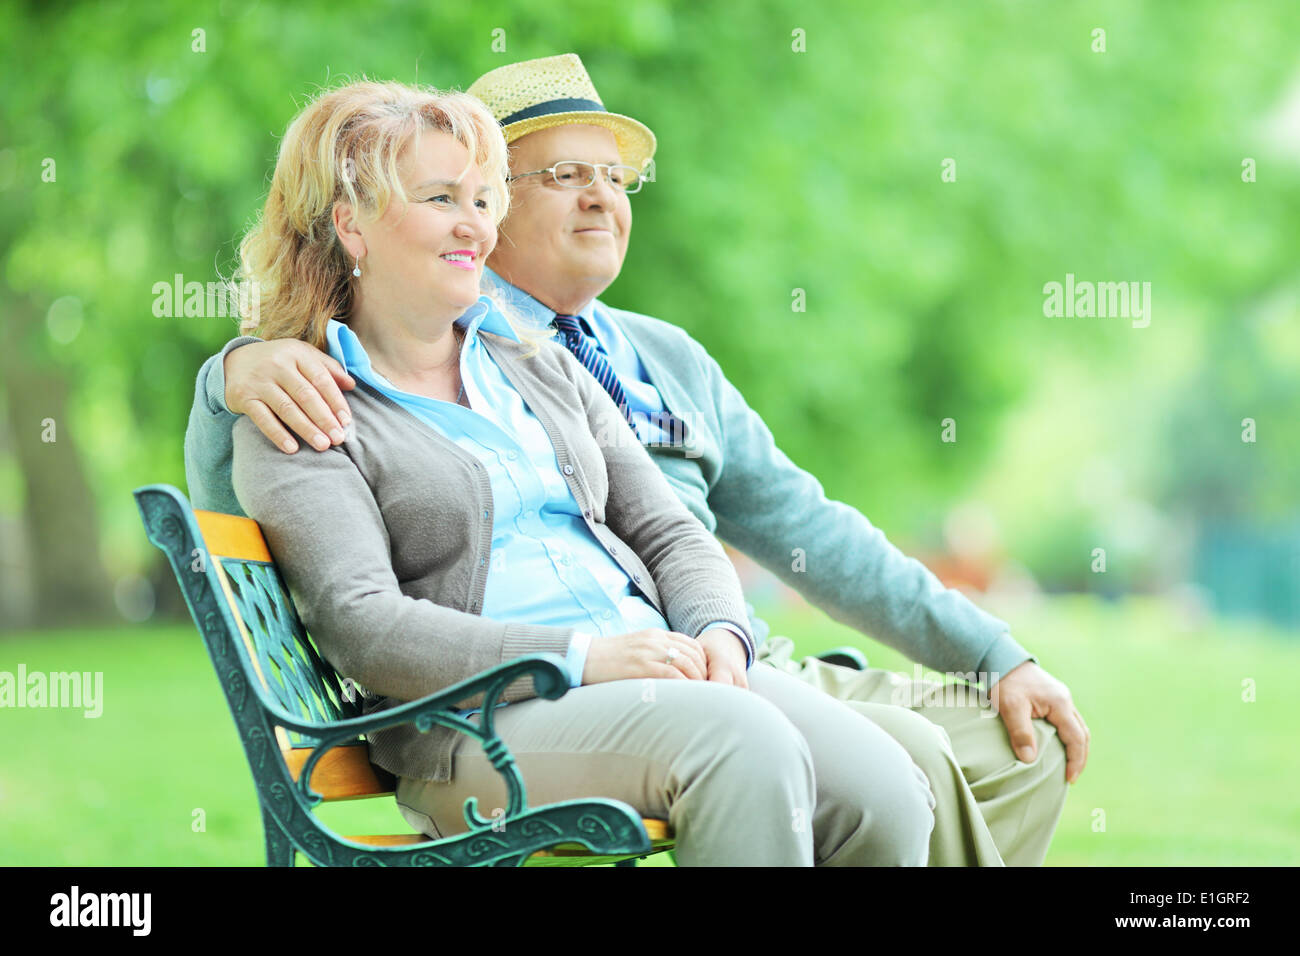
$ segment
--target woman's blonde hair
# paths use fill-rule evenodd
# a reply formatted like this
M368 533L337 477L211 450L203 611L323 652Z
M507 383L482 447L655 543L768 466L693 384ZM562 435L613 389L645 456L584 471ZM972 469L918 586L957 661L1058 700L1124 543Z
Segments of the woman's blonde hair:
M403 151L427 130L443 130L464 145L490 188L489 205L499 226L509 205L507 149L501 129L487 107L469 94L403 84L362 80L320 94L293 119L283 137L265 207L238 247L240 264L235 276L244 306L242 327L265 339L298 338L324 350L329 319L347 320L352 307L351 263L332 225L334 203L347 202L362 215L378 219L393 202L409 202L397 168Z

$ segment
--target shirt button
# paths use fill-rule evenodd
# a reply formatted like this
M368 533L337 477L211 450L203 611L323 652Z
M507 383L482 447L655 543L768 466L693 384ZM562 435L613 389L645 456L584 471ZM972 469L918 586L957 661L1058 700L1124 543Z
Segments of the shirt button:
M572 475L574 471L572 465L567 464L563 466L563 473L566 475Z
M526 520L531 520L535 515L534 511L528 510L524 512L522 517Z
M602 618L608 620L612 618L612 612L608 610L602 611Z
M614 546L610 545L608 548L609 553L612 555L616 554L616 550Z
M517 459L518 455L516 451L510 450L507 455L508 459L513 461Z
M590 519L592 514L590 510L584 510L582 515L586 518Z
M641 578L639 574L634 574L633 577L634 582L639 584L641 582Z

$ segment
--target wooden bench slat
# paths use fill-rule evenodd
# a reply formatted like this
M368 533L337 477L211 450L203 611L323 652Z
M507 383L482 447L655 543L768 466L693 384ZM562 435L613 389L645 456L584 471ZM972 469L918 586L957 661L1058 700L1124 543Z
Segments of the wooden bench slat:
M251 519L239 516L195 509L193 513L202 533L205 547L210 555L241 560L250 560L270 563L272 559L259 525Z
M646 828L647 834L652 844L663 842L672 842L674 837L673 833L667 821L656 819L643 818L642 822Z
M344 839L373 846L404 846L427 842L429 838L421 834L382 834L378 835L345 835Z
M629 859L638 859L674 849L673 844L669 843L665 845L655 845L644 854L618 856L594 855L580 846L569 852L551 851L540 851L528 857L524 865L530 867L581 867L604 864L610 864Z
M363 744L339 746L325 753L314 767L311 785L326 801L346 800L394 794L395 780L381 770L377 772L368 759L367 749ZM298 781L311 750L303 748L282 749L282 754L294 780Z

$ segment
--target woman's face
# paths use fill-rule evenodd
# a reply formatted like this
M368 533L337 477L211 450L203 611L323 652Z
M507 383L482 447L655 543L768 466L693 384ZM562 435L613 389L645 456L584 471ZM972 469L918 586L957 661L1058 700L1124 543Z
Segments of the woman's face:
M484 262L497 243L497 230L489 205L490 189L477 165L466 166L470 159L467 148L446 132L430 129L404 151L399 160L399 173L410 201L405 208L395 201L378 221L352 221L362 243L361 260L361 292L368 308L379 308L395 316L456 318L477 301ZM344 243L355 257L354 241Z

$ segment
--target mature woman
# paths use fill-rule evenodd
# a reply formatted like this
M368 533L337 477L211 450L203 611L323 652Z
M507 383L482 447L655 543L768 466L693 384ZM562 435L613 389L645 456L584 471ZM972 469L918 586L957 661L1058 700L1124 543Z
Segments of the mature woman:
M610 398L566 349L514 324L478 286L507 205L505 140L487 110L471 97L389 83L358 83L321 95L286 131L263 216L242 244L243 278L257 283L263 338L297 337L331 353L358 380L345 442L324 451L282 455L246 417L235 423L233 481L242 508L261 524L308 629L337 671L388 702L417 699L520 655L546 650L564 658L573 689L558 701L538 700L527 681L512 687L496 716L497 730L515 755L533 805L592 796L614 797L674 826L680 864L925 864L933 801L925 777L895 742L865 717L775 669L749 669L755 650L738 581L721 547L678 501ZM399 776L397 800L410 824L436 837L463 831L462 804L474 795L486 809L505 804L502 783L476 742L441 727L425 735L406 727L371 735L371 760Z

